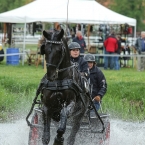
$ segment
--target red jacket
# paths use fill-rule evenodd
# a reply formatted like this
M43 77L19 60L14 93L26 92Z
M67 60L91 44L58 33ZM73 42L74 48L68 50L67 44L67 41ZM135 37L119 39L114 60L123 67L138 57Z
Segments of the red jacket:
M118 48L118 42L116 38L112 36L110 36L104 41L104 45L107 52L116 52Z

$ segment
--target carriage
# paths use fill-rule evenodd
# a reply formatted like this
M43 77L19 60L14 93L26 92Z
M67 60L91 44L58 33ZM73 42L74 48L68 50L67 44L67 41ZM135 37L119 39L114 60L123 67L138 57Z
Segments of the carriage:
M109 114L106 114L102 112L102 109L100 114L99 112L98 114L100 118L98 118L98 116L91 117L89 112L86 113L83 118L81 124L79 131L76 137L75 145L98 145L109 145L110 133L110 125ZM42 116L42 104L39 102L41 101L37 101L38 106L33 109L33 112L31 118L31 122L29 134L28 145L43 145L42 142L43 123ZM58 123L54 121L52 121L51 124L51 140L50 144L53 144L54 136L55 133L57 129ZM65 134L65 138L67 138L69 133L70 133L70 128L72 127L71 122L72 124L73 120L71 117L68 119L66 132ZM64 144L66 144L65 141Z
M41 93L37 90L31 109L26 118L27 123L30 128L28 145L46 145L50 144L57 145L75 145L73 144L80 145L109 145L110 129L109 115L102 113L98 113L94 105L93 101L91 97L91 86L87 80L84 76L82 77L78 70L76 65L70 62L70 56L66 41L63 37L64 32L63 29L60 31L55 30L51 32L42 31L45 38L45 42L41 48L41 54L45 54L45 58L47 67L47 72L41 81L40 87ZM29 117L32 115L31 123L30 124ZM92 109L95 116L91 116ZM41 94L39 100L38 98L39 94ZM37 105L37 107L34 106Z

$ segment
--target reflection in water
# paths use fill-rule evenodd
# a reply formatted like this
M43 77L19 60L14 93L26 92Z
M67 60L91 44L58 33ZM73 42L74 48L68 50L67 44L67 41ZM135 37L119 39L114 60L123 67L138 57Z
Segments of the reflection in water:
M125 122L118 120L111 120L111 132L110 141L110 145L145 145L145 123L140 123ZM26 123L25 121L17 121L16 123L12 124L0 124L0 145L28 145L28 142L29 128Z

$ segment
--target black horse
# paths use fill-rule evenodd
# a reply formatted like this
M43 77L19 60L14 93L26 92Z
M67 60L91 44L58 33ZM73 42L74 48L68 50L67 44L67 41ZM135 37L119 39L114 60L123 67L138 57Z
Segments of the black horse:
M42 137L42 141L43 145L48 145L48 144L50 140L50 134L51 118L55 121L59 122L59 126L57 130L57 134L54 140L54 145L62 145L64 141L63 133L64 134L66 129L66 125L68 117L73 116L73 120L72 129L70 134L67 140L67 145L73 145L75 141L75 137L80 127L81 120L89 106L89 98L86 94L84 90L81 86L81 76L78 70L76 65L72 64L70 60L70 55L68 47L64 37L63 38L64 32L63 28L61 31L54 30L53 32L49 32L43 31L43 36L45 37L45 41L44 45L42 45L41 49L41 53L46 55L45 56L47 71L46 76L44 77L42 81L45 82L43 86L41 91L42 95L41 94L41 99L43 106L43 114L44 128Z

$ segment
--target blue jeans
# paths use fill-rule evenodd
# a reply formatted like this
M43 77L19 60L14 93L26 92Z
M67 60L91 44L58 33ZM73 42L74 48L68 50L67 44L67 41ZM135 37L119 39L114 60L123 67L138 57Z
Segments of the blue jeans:
M100 109L100 103L96 101L94 101L94 105L97 111Z
M114 56L114 68L115 70L119 70L120 69L120 65L119 58L118 56Z
M97 111L100 109L100 105L99 102L95 101L94 100L94 105ZM96 117L95 110L93 108L90 112L90 117Z
M114 67L114 56L104 56L104 69L108 69L108 65L110 68L111 69L115 68ZM111 55L115 53L113 52L107 52L105 49L105 54L110 54Z

